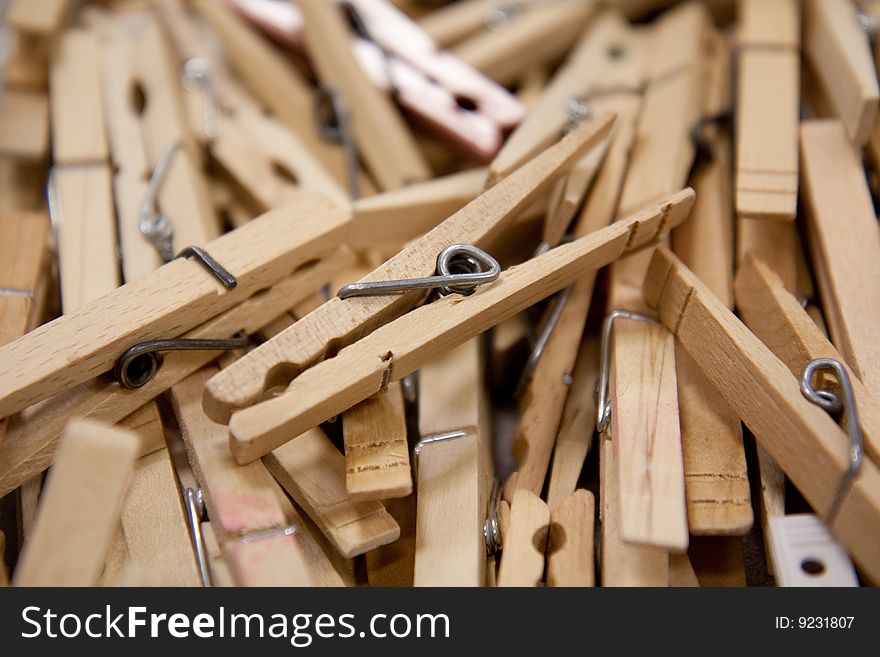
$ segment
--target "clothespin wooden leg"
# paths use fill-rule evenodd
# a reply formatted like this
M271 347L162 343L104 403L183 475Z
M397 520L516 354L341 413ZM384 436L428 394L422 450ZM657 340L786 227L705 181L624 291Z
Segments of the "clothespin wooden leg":
M582 489L575 491L561 506L551 512L547 562L547 585L551 587L560 587L565 586L580 587L593 586L595 582L594 563L594 523L595 503L592 493Z
M87 586L96 584L102 570L106 553L117 527L139 448L139 439L129 432L84 420L79 420L68 425L55 465L43 495L34 532L24 550L15 573L14 582L17 586Z

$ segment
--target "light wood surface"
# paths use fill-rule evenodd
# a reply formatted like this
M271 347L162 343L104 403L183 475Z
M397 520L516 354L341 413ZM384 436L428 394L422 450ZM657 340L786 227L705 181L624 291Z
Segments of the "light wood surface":
M55 466L43 494L34 531L24 548L15 573L14 585L21 586L94 586L100 576L106 554L117 529L139 447L139 439L130 432L86 420L78 420L67 426Z
M588 490L580 489L570 495L563 504L551 512L547 562L547 587L590 587L595 585L594 558L594 524L595 502L593 495Z
M400 528L379 501L357 501L351 498L345 488L345 459L319 427L309 431L264 457L263 461L274 477L317 525L338 552L349 559L395 540L400 536Z
M862 167L861 154L847 139L841 124L835 121L808 121L801 128L804 194L807 220L806 225L825 317L834 343L858 377L870 388L880 391L880 345L876 339L880 326L880 287L875 282L880 279L880 233L867 181Z
M804 398L800 391L798 381L759 339L747 330L715 296L667 250L656 251L646 282L646 297L658 310L663 323L672 330L709 379L715 384L768 452L811 504L822 513L827 512L849 463L847 436L828 414ZM870 529L880 520L880 475L875 464L868 459L844 499L831 527L870 580L875 581L880 573L880 561Z
M539 585L543 578L546 546L550 523L550 512L546 505L539 497L527 490L521 489L515 492L511 501L509 526L503 538L504 548L502 552L497 581L498 587L533 587Z

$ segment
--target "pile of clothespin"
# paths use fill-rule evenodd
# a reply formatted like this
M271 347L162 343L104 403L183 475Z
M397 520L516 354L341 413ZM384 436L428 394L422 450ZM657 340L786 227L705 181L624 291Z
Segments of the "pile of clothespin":
M880 151L877 0L292 0L13 0L3 3L0 168L0 581L20 585L612 586L856 585L880 583L880 235L875 208Z

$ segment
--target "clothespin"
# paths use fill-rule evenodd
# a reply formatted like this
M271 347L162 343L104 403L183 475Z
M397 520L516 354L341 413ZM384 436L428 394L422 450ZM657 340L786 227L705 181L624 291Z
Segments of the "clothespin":
M116 219L113 203L109 158L102 101L100 52L98 39L93 30L72 29L64 32L50 62L49 78L54 160L48 190L50 210L57 241L63 312L69 313L119 286L120 282L117 258Z
M51 399L25 409L20 416L15 416L6 440L0 442L0 494L6 494L49 467L52 461L56 442L68 420L74 417L87 417L107 423L116 423L166 390L216 358L219 351L216 340L227 340L240 332L249 336L325 284L337 269L351 263L352 255L343 250L295 273L261 293L255 294L232 308L181 336L185 340L209 340L216 350L176 350L164 352L157 372L157 352L139 349L139 357L128 361L141 371L140 386L133 389L125 388L111 375L86 382L62 392ZM169 345L164 342L157 347L168 349ZM176 346L192 346L191 342Z
M178 422L214 528L218 531L217 539L233 570L237 584L249 586L300 586L318 584L300 545L301 523L292 506L261 462L255 462L245 468L235 467L225 447L226 439L225 430L208 419L200 408L201 387L216 368L205 368L172 387L171 396ZM333 571L328 563L324 572Z
M117 289L65 316L40 327L0 350L8 372L5 389L0 390L0 415L6 416L110 369L127 348L142 340L176 337L248 298L254 293L277 282L300 265L330 252L350 223L350 216L323 197L303 194L296 205L271 212L242 227L207 244L205 248L184 252L196 260L178 259L139 280ZM42 366L19 367L21 362L32 362L28 354L41 353ZM72 353L79 355L74 362L69 358ZM177 290L172 300L169 290Z
M480 271L467 275L460 281L494 279L494 284L485 286L466 303L452 295L422 306L393 321L340 351L334 358L321 362L298 375L283 394L234 414L230 423L232 438L230 445L237 460L247 463L305 430L348 408L407 375L444 350L454 347L571 283L586 272L600 267L630 251L656 242L665 230L684 221L694 198L691 190L683 190L657 205L595 233L560 247L501 273L496 262L489 268L489 256L471 247L456 246L448 248L441 257L441 273L444 258L453 248L488 262L480 263ZM452 285L454 290L463 290L455 277L440 276L441 281L417 279L416 285ZM407 281L391 281L385 284L377 283L380 293L406 288ZM361 289L371 281L354 285L354 291Z
M880 323L880 291L875 283L880 273L880 234L859 151L846 138L843 125L835 121L807 121L801 127L804 194L807 220L807 231L825 316L833 341L855 373L867 386L875 388L880 384L880 350L876 338ZM844 228L841 217L847 217Z
M356 501L349 496L345 487L345 459L320 428L315 428L264 457L265 465L277 480L316 524L342 557L351 558L398 539L400 534L400 527L388 513L380 501Z
M188 529L182 513L176 475L169 452L165 445L164 430L156 403L151 401L120 422L119 426L136 434L141 440L140 456L135 462L131 484L121 511L121 530L108 557L102 578L102 585L117 585L131 568L143 569L158 584L170 586L198 586L200 582Z
M205 18L222 40L233 68L263 104L301 139L309 152L318 158L339 184L349 188L351 175L351 166L343 147L322 137L315 116L315 96L311 86L297 70L257 34L246 25L223 3L199 0L192 5L199 14ZM365 196L372 192L372 185L358 169L358 187Z
M793 0L746 0L740 4L740 24L738 36L737 156L736 199L737 214L742 217L793 220L796 214L798 173L798 123L800 104L800 3Z
M504 132L517 124L523 114L523 107L504 89L448 53L439 49L428 35L392 4L378 0L355 0L338 5L355 14L358 31L351 47L341 46L336 52L325 44L310 43L306 49L317 68L328 50L336 57L344 56L352 64L357 63L352 72L361 69L373 86L390 95L418 120L481 161L491 158L500 146ZM281 5L265 1L261 2L234 2L234 6L274 38L302 52L308 38L308 5ZM359 103L356 114L365 110ZM345 97L351 95L340 87ZM347 57L350 49L353 59Z
M675 353L688 525L690 535L741 535L748 531L754 521L740 419L678 344ZM729 308L733 307L734 232L731 152L729 146L729 133L721 124L705 126L700 137L706 153L697 162L691 177L697 196L694 212L695 221L685 223L672 234L673 250L691 269ZM720 35L713 39L704 112L705 117L727 116L731 109L731 59L729 47Z
M504 171L502 164L523 150L547 122L559 125L564 113L559 109L574 100L586 102L591 111L614 111L617 115L615 132L608 147L607 161L573 229L573 237L582 237L606 226L612 221L616 203L624 179L629 152L633 144L638 111L641 103L639 92L644 65L640 38L614 13L602 16L584 38L578 50L551 83L546 93L511 139L513 146L502 151L490 169ZM521 392L520 419L514 440L514 453L517 459L516 488L527 488L538 495L543 486L568 390L567 381L575 364L595 281L595 272L578 280L571 289L561 294L554 303L527 363L520 386ZM545 223L544 244L554 246L561 235L555 227L549 236ZM604 70L608 72L585 83L586 71ZM610 56L616 65L604 66ZM548 116L537 123L534 118ZM611 90L607 96L602 90Z
M808 0L804 5L804 50L820 87L820 92L826 96L836 115L842 123L850 140L857 146L865 145L874 126L880 100L877 77L868 38L857 20L855 6L848 0Z
M868 529L880 521L880 473L872 460L864 459L857 468L856 425L848 423L849 437L844 433L825 411L806 398L798 381L759 339L748 331L698 279L667 250L659 249L655 254L645 283L645 295L650 305L658 309L661 321L673 332L706 375L814 508L829 516L829 526L870 580L877 580L880 570L875 538ZM844 386L845 369L836 370L840 385ZM812 389L814 377L806 376L802 379Z
M550 528L550 512L543 500L529 491L520 489L516 491L511 502L509 527L504 536L504 548L502 553L497 582L498 587L533 587L539 585L543 579L546 543Z
M30 162L40 162L47 156L49 145L49 114L48 99L44 93L17 89L5 89L0 104L0 155L8 156Z
M435 9L419 19L419 25L439 47L447 48L486 28L488 14L497 4L497 0L462 0L458 2L446 4Z
M614 263L610 270L609 309L602 337L610 354L602 372L600 386L610 391L610 403L608 409L600 396L601 432L607 426L610 409L610 432L617 469L619 504L619 536L623 541L681 553L687 549L688 537L674 342L670 334L652 321L631 321L644 318L645 306L641 288L650 255L649 250ZM697 64L702 58L710 33L709 17L703 4L689 2L666 13L653 28L648 52L649 70L635 144L617 211L625 214L684 184L696 152L691 133L703 110L703 68ZM608 341L615 310L623 310L612 344ZM668 579L665 566L656 576L664 581Z
M73 3L68 0L11 0L6 19L9 25L24 32L45 36L51 36L57 32L67 17Z
M139 439L130 432L85 420L78 420L68 425L53 470L43 494L34 532L25 546L14 576L14 584L18 586L95 586L100 576L108 550L119 522L122 507L126 496L139 446Z
M257 402L270 382L266 379L269 373L286 374L287 383L295 372L323 357L329 344L331 351L336 351L376 326L413 307L424 295L415 293L402 296L388 296L364 302L345 303L342 299L334 299L272 340L227 368L206 388L205 409L216 420L227 421L232 410ZM459 243L480 245L503 230L547 188L553 176L569 167L581 154L602 137L610 127L610 120L604 119L581 127L567 138L476 199L425 235L404 248L399 254L372 272L369 280L388 280L430 275L435 270L438 254L451 244Z
M452 47L452 54L503 86L513 83L529 68L538 64L547 64L560 60L580 35L585 25L594 14L596 6L591 0L553 0L549 2L501 3L501 8L494 2L483 16L484 28ZM516 11L519 5L523 5L526 11ZM511 7L514 11L505 11L505 7Z
M415 447L414 465L417 490L417 512L414 586L483 586L486 575L486 549L483 531L493 477L489 410L483 387L480 340L473 339L422 368L418 374L419 441Z

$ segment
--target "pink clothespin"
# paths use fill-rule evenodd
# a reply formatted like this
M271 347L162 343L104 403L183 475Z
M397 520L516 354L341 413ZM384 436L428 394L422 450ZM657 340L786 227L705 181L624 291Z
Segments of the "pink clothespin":
M343 0L355 15L356 33L352 47L359 62L373 82L396 97L400 105L428 127L456 144L481 161L489 161L500 148L505 133L524 119L525 107L505 89L465 63L437 47L419 26L385 0ZM304 20L297 7L291 3L274 0L227 0L235 9L279 44L304 54Z

